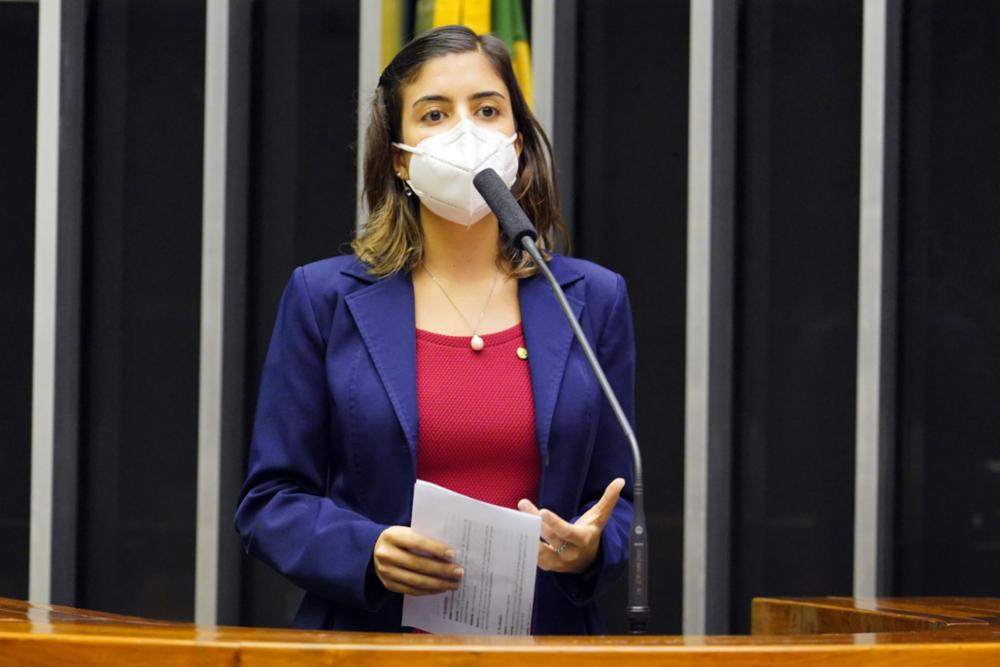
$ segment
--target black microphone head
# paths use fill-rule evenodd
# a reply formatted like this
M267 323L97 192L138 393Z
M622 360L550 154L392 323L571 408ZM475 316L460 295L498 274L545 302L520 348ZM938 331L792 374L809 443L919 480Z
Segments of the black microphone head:
M497 218L503 233L510 238L516 247L520 247L523 237L530 236L533 240L537 239L537 234L533 225L519 205L508 187L493 168L487 168L477 174L473 179L473 183Z

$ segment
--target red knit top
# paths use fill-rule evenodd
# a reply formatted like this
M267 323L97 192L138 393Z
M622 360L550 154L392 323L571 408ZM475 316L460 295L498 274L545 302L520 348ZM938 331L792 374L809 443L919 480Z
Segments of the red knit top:
M521 497L537 502L540 462L536 441L533 396L527 359L523 359L525 346L521 324L483 337L485 347L478 353L470 348L470 336L448 336L418 329L416 333L416 360L419 419L419 445L417 459L417 477L483 501L515 509Z

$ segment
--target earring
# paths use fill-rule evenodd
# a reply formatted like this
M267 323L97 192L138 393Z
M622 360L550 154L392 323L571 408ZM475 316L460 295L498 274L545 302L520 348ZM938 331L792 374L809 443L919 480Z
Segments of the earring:
M409 197L413 194L412 190L408 184L403 177L401 172L397 172L396 174L404 186L404 191L406 196Z

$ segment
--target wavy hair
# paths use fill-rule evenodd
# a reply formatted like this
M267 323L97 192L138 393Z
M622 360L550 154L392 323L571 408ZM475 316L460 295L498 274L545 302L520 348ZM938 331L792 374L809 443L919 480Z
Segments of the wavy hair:
M422 65L430 59L450 54L478 51L484 55L508 88L515 124L523 139L517 178L510 190L537 228L539 246L546 260L555 248L569 249L569 239L559 214L559 198L551 143L526 103L515 76L505 43L491 35L477 35L465 26L444 26L427 32L405 45L381 74L372 102L364 159L364 195L369 211L368 221L351 244L356 256L366 263L372 275L381 276L414 269L423 259L423 233L420 225L418 197L406 197L404 185L394 174L392 144L401 141L403 87L415 81ZM510 261L510 274L516 277L532 276L538 270L530 258L501 234L497 256L498 266Z

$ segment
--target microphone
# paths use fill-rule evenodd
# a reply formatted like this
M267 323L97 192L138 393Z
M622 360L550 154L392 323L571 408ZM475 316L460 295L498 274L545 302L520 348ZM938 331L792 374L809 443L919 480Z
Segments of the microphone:
M650 615L650 608L648 604L646 524L644 510L641 456L635 434L572 310L561 288L543 259L535 243L537 235L533 225L519 205L506 184L493 169L487 168L475 175L473 183L497 218L501 229L516 246L523 247L533 259L548 281L620 425L630 444L634 463L633 517L629 535L630 553L626 614L632 634L644 634Z
M523 238L528 237L533 241L537 239L537 234L533 224L528 218L500 176L490 167L476 174L472 181L474 185L498 219L501 229L511 240L515 247L521 247Z

